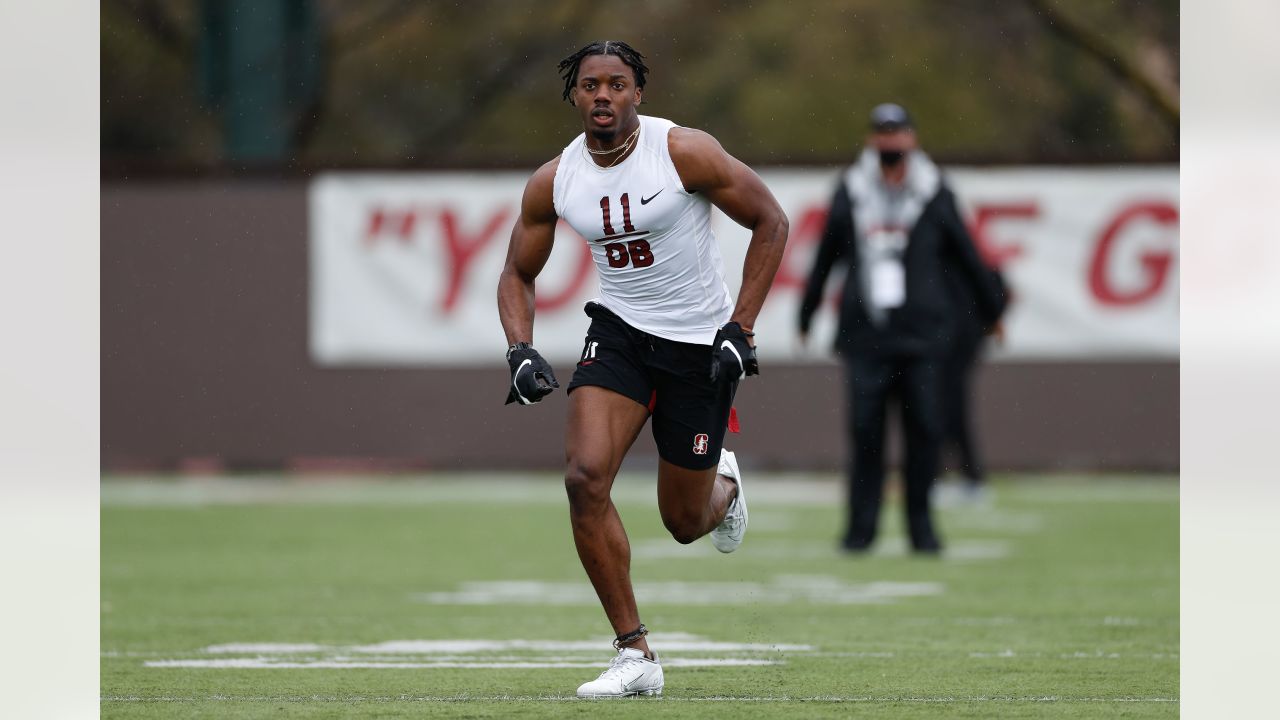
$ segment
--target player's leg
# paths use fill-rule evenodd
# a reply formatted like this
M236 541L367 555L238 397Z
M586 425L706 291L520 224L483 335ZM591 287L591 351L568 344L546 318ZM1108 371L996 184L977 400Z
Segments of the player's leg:
M609 493L622 460L648 417L653 388L642 355L648 347L644 336L598 303L590 302L585 309L592 321L581 358L569 387L570 402L566 446L566 482L573 533L578 554L617 638L618 653L599 677L578 687L578 697L614 697L661 694L664 682L662 669L644 637L630 579L630 546L623 526Z
M842 544L848 550L866 550L876 537L885 473L885 420L888 397L893 378L893 365L889 358L859 353L848 356L846 364L847 378L847 393L851 456L848 481L848 521Z
M610 496L613 481L624 457L648 418L648 408L630 398L602 387L582 385L570 393L566 445L566 488L569 500L572 529L578 554L616 635L627 634L641 625L630 579L630 547L624 528ZM648 643L642 638L632 645L649 655Z
M901 387L902 406L905 435L905 512L913 549L923 552L935 552L942 547L933 526L929 501L929 493L937 472L942 433L942 410L939 399L940 361L934 358L918 358L904 363Z
M716 467L698 470L683 468L665 460L660 460L658 478L658 500L660 512L664 525L676 541L682 544L689 544L709 533L721 523L737 491L735 480L718 473Z
M717 529L724 521L739 494L739 480L731 453L721 453L738 383L735 378L712 382L709 377L710 347L660 341L656 344L654 380L656 389L652 429L660 457L658 480L659 509L665 526L679 543L688 544ZM729 553L742 538L739 531L734 542L714 537L718 549Z
M579 697L598 698L661 694L664 683L662 667L644 639L629 574L630 548L623 526L610 496L610 488L623 457L647 418L648 408L632 399L601 386L578 386L571 395L568 429L566 486L569 496L574 537L579 556L619 641L615 643L618 653L597 679L581 684L576 693Z

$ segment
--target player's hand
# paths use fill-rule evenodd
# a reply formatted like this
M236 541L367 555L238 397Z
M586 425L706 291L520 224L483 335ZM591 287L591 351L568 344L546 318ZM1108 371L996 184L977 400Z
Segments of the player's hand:
M518 343L507 350L507 357L512 375L510 390L505 404L517 402L523 405L530 405L538 402L559 386L551 367L540 354L527 343Z
M712 364L710 371L710 379L714 382L724 379L740 380L749 375L759 374L759 369L756 349L750 339L755 334L745 331L737 322L731 321L722 327L717 333L713 342Z

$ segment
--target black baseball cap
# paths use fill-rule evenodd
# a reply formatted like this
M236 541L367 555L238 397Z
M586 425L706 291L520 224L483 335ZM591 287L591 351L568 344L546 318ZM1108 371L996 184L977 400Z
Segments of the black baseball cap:
M913 127L913 123L907 111L900 105L893 103L883 103L872 109L870 126L874 132L889 132Z

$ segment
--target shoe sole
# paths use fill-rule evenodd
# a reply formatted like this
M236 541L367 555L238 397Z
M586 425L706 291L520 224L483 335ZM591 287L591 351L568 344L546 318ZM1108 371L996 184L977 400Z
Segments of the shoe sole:
M618 694L576 695L581 699L610 699L641 696L662 696L662 689L651 689L627 693Z

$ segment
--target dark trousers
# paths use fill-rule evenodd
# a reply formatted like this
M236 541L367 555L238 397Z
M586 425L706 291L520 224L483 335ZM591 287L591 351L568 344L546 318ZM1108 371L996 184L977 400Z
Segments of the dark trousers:
M942 393L944 412L943 450L954 448L958 460L960 473L973 484L983 482L985 472L972 428L972 421L969 402L972 372L984 341L983 333L979 332L961 332L951 352L945 358L942 373Z
M875 539L885 477L886 411L891 399L900 399L905 440L904 469L906 518L913 547L921 550L937 544L929 507L929 492L937 471L943 421L939 390L942 360L933 357L889 356L857 353L846 356L849 423L853 451L849 469L848 522L844 543L847 548L856 549L868 546Z

